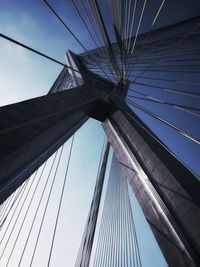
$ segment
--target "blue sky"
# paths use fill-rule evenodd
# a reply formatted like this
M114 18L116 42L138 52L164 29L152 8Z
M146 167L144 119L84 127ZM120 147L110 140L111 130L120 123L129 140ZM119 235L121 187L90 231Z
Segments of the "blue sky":
M62 219L60 231L58 238L58 247L57 252L59 256L60 262L58 266L67 266L73 266L87 214L94 187L98 161L104 138L103 132L98 122L90 120L76 135L72 164L67 185L67 189L65 198L66 206L66 215ZM65 55L67 48L76 53L84 52L60 24L52 15L44 4L39 0L30 1L0 0L0 32L5 34L47 54L65 63ZM5 40L0 39L0 106L46 94L62 69L61 67ZM131 195L136 224L139 230L140 236L139 242L143 251L144 266L149 267L163 267L167 265L160 253L158 248L133 195ZM50 1L53 5L69 25L76 32L83 43L87 43L87 49L92 48L92 44L88 40L88 35L84 32L74 13L69 8L69 3L63 0L58 3L58 1ZM186 142L184 149L185 153L183 156L186 160L193 158L191 165L196 167L199 153L191 144ZM182 2L184 12L182 13L183 19L189 12L184 14L187 0ZM151 125L156 123L143 115L144 120ZM176 136L176 145L182 146L183 141ZM43 235L44 241L44 245L46 240L46 235ZM175 11L172 16L175 21ZM157 130L161 132L159 124ZM41 249L40 259L43 257ZM162 132L167 131L167 129L162 129ZM172 5L172 1L169 1L169 5ZM173 134L170 139L173 140L174 136ZM41 266L38 261L37 266ZM90 153L87 152L89 147ZM53 260L57 260L57 256Z

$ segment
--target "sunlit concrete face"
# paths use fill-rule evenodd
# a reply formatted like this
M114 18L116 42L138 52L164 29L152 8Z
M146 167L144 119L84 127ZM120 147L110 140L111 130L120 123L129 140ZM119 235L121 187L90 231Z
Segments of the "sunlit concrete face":
M151 227L160 246L170 266L196 266L188 252L191 240L194 248L198 250L199 246L199 242L197 237L199 232L198 224L199 218L191 220L190 216L192 212L196 212L196 218L199 213L199 207L193 201L176 179L169 171L163 163L134 128L131 124L121 112L118 112L111 117L111 121L107 120L103 125L108 138L111 143L121 167L123 170L142 208L146 218ZM128 144L123 137L124 136L129 140ZM183 229L185 230L184 235L181 234ZM120 135L119 128L121 132Z

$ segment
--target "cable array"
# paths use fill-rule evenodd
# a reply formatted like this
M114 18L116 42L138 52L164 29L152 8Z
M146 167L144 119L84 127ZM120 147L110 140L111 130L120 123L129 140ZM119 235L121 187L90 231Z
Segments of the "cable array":
M64 160L63 158L64 144L59 150L55 152L53 156L47 161L28 179L1 205L1 216L0 241L1 245L0 256L0 262L1 266L11 266L13 263L13 259L15 259L15 266L24 266L25 262L27 265L27 252L29 256L28 261L29 261L28 265L31 266L34 264L34 260L37 255L37 249L39 244L40 236L44 228L48 227L47 216L50 211L49 208L54 192L56 190L56 184L60 179L58 173L60 162ZM66 182L71 159L74 140L74 135L71 140L71 144L67 158L67 163L57 210L56 218L54 222L53 221L54 227L52 235L51 248L50 246L47 262L47 266L49 266L53 249L56 231L58 226L60 214L60 210L63 200L63 196L66 185ZM19 244L21 251L16 261L16 254ZM30 247L32 243L33 238L35 238L34 245Z
M200 109L199 75L200 29L200 16L162 28L156 28L167 5L166 0L161 0L159 4L151 14L151 21L148 26L144 26L145 19L150 9L150 1L126 0L109 0L103 4L111 11L107 19L99 0L70 0L71 10L81 24L90 41L84 43L79 36L78 32L74 32L70 24L65 21L50 1L42 0L45 5L53 16L80 47L83 51L78 57L87 71L111 81L115 86L111 92L100 79L95 82L106 92L123 105L127 104L130 108L125 111L131 118L134 111L141 119L145 115L197 145L200 145L200 136L192 127L188 127L190 119L195 125L199 125ZM29 255L29 266L33 266L36 260L41 233L47 225L47 216L52 197L58 178L59 167L65 151L65 144L47 161L0 206L0 266L11 266L15 257L15 265L19 267L27 260L27 250ZM120 169L118 162L113 158L100 227L94 261L94 266L99 267L103 266L136 267L142 266L138 241L127 186L127 182ZM88 266L94 238L103 184L103 180L98 169L94 196L77 259L76 266ZM46 262L47 266L51 266L63 202L70 163L73 151L74 137L73 135L68 154L60 193L57 204L57 208L54 212L53 229L51 234L49 252ZM50 93L58 92L73 87L68 70L79 71L19 41L0 33L0 37L64 67L62 74L62 79L55 83ZM119 84L127 85L128 89L122 88L122 93L115 92ZM29 246L32 242L34 229L38 229L34 239L34 246ZM20 255L16 258L19 243L22 244ZM149 131L148 127L142 125L145 131ZM135 123L139 123L135 117ZM99 167L102 161L101 157ZM180 122L184 118L184 122Z
M140 255L139 248L133 216L131 207L130 202L128 190L127 180L122 173L119 164L114 155L113 157L106 193L98 238L93 267L109 266L118 267L137 267L142 266Z
M113 30L115 34L115 38L107 25L107 33L109 40L113 39L112 46L112 51L121 73L121 83L128 85L128 89L124 89L125 93L122 90L121 95L113 90L112 95L124 102L124 93L126 97L125 101L132 111L128 114L135 113L144 121L162 142L163 137L158 130L168 128L171 137L180 135L185 143L191 143L191 149L195 146L200 144L200 138L198 128L200 116L199 65L200 58L199 54L200 34L200 16L196 17L161 28L157 27L162 19L162 13L167 11L167 1L163 0L158 6L153 9L149 1L116 1L109 0L109 5ZM90 59L84 52L79 57L89 70L105 78L97 66ZM90 52L107 72L110 73L110 68L117 73L114 69L111 61L105 61L103 57L99 57L96 48ZM151 18L149 25L144 22L147 17ZM104 47L108 49L108 45L104 41ZM88 1L93 3L93 7L97 1ZM94 11L92 16L98 16ZM169 147L170 142L164 142ZM180 152L175 152L177 158ZM101 88L108 91L105 87ZM153 10L151 14L149 10Z

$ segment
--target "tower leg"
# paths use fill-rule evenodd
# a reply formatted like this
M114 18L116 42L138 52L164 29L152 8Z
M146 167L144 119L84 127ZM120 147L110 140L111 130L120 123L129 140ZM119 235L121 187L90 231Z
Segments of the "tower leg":
M73 134L88 118L88 113L91 113L96 104L96 100L93 96L89 96L85 93L84 86L65 91L36 98L0 108L0 118L1 122L0 137L0 145L1 149L0 154L0 204L10 195L45 161L65 142L70 138Z
M113 114L103 124L107 137L113 148L120 164L137 198L147 220L167 261L170 266L199 266L200 245L199 236L200 214L200 208L192 198L189 193L179 181L180 177L176 176L162 159L162 151L158 142L153 147L151 137L147 138L143 133L142 127L138 125L128 117L121 109ZM169 160L171 155L168 151L168 157L165 159ZM180 166L177 162L177 168ZM176 158L174 163L176 164Z

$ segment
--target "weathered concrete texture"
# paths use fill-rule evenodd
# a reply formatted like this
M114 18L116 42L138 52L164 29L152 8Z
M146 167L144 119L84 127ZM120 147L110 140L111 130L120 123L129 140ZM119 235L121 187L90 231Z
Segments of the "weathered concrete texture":
M180 184L173 174L169 170L138 132L132 124L120 110L113 115L103 125L105 131L126 176L142 208L146 218L150 225L169 266L199 266L198 257L200 254L200 208L193 201L189 195Z

